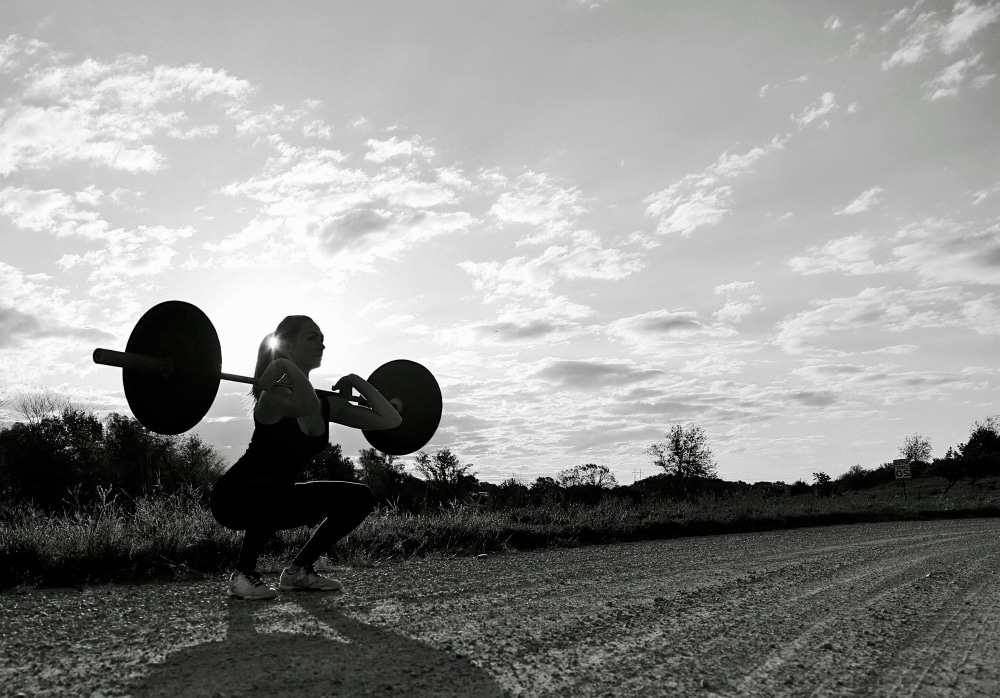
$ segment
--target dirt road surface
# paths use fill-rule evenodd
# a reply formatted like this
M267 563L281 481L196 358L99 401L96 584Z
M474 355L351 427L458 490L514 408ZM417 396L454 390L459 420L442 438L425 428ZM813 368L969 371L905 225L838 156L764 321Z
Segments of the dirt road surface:
M336 570L347 588L340 594L286 594L269 603L226 600L221 579L140 585L15 591L2 594L0 694L11 696L407 696L1000 696L1000 519L845 526L450 559L428 559Z

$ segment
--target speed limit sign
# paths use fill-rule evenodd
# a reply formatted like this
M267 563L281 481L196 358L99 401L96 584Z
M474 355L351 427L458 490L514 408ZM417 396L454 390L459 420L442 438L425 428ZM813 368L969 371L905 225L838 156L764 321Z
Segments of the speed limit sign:
M909 460L905 459L896 459L893 463L895 471L895 475L896 479L911 479L911 464Z

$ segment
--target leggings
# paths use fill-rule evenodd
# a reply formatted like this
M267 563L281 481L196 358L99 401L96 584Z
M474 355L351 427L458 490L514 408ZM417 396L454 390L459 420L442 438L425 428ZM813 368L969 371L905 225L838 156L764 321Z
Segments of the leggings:
M232 480L222 477L210 495L212 510L217 521L228 528L245 531L236 570L248 574L255 571L259 555L267 542L277 530L320 524L309 540L291 562L301 566L311 565L337 541L353 530L373 511L376 501L371 489L360 483L333 481L316 481L297 483L271 478L252 478Z

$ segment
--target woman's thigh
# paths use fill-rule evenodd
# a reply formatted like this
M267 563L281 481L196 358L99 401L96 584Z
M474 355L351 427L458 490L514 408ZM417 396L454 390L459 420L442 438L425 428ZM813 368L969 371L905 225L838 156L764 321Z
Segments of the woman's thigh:
M314 525L331 516L362 517L371 511L374 505L374 498L369 488L359 483L332 481L317 481L302 483L293 483L280 479L259 478L232 482L219 482L212 495L212 508L217 520L225 526L235 530L254 528L275 530Z

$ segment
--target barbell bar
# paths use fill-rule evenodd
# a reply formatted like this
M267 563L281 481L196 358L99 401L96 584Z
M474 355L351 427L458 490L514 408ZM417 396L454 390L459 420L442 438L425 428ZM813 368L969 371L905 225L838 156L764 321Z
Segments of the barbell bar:
M168 378L174 375L174 360L129 352L123 352L101 348L96 348L93 353L93 361L97 364L154 374ZM221 380L252 385L256 385L256 380L251 377L221 372L217 374L211 373L204 374L216 376ZM362 396L348 395L341 393L335 393L345 400L367 406L367 402ZM278 385L291 385L278 380ZM330 391L319 391L324 394Z
M208 317L194 305L180 301L165 301L148 310L133 329L124 352L101 348L93 350L94 363L122 368L125 396L135 418L149 430L163 434L179 434L193 428L207 413L215 399L221 380L254 385L254 378L221 372L221 346L215 329ZM440 388L431 372L417 362L400 359L383 364L372 373L368 380L399 411L402 421L398 428L387 430L362 430L366 440L378 450L391 455L405 455L420 450L433 436L441 419L442 401ZM368 405L363 397L328 391L316 391L322 397L334 394L361 405Z

